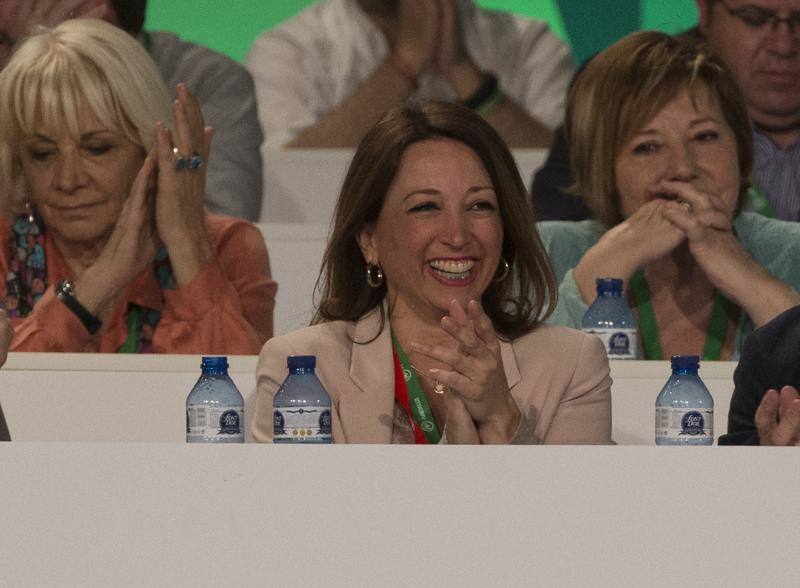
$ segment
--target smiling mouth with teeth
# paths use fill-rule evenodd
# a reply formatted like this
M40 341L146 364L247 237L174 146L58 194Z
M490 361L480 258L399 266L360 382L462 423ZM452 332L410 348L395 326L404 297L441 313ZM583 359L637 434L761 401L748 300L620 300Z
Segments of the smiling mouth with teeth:
M466 280L470 275L470 271L475 265L475 260L461 260L457 261L447 260L433 260L428 265L440 276L446 279L453 280Z

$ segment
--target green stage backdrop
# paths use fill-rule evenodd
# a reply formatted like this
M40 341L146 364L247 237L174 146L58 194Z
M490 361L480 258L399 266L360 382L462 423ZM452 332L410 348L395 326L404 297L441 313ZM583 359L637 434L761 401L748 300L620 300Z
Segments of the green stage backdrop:
M696 20L695 0L477 0L478 4L488 8L500 9L535 18L546 20L557 34L571 45L576 58L581 61L627 33L640 28L654 28L673 33L692 26ZM242 61L255 37L262 31L268 29L313 3L312 0L177 0L149 0L146 27L151 30L167 30L175 32L185 39L200 43L227 54L237 60Z

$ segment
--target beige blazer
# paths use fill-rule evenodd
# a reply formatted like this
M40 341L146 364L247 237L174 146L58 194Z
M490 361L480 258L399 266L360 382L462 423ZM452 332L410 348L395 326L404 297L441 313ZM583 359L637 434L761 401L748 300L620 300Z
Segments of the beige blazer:
M288 372L286 361L287 355L317 355L317 376L332 398L334 443L391 443L395 403L392 346L388 320L381 330L379 310L375 309L357 322L335 321L312 326L268 340L261 352L257 369L257 392L256 411L252 425L252 436L259 441L271 442L273 427L272 399ZM501 342L502 360L511 392L533 429L532 442L552 444L611 444L611 406L609 364L600 338L559 326L540 325L534 331L511 342Z

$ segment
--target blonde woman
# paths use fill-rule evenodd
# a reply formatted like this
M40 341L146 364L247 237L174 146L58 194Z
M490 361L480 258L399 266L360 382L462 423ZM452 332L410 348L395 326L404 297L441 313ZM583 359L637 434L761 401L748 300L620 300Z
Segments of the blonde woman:
M178 86L178 99L171 103L154 63L134 37L98 19L68 20L53 29L43 29L22 42L0 75L0 191L9 219L0 221L0 266L6 279L4 294L5 309L16 330L11 350L254 354L272 333L272 312L276 285L270 278L268 256L259 230L245 222L204 212L205 165L210 155L211 129L205 128L201 108L185 87Z

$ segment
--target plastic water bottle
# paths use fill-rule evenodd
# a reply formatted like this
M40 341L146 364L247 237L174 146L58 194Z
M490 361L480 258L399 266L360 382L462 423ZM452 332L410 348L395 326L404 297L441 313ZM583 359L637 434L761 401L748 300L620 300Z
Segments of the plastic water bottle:
M273 400L274 418L273 443L332 443L332 430L331 399L315 375L316 357L312 355L298 356L288 356L287 363L289 374L278 390Z
M623 280L615 278L598 278L596 282L597 296L584 315L582 322L582 331L600 336L604 344L609 359L637 359L637 325L634 317L622 293Z
M713 423L714 401L709 391L698 375L699 363L699 355L691 356L675 356L671 357L672 374L657 397L655 412L655 441L657 445L713 445Z
M228 375L228 365L227 356L219 357L202 357L202 374L188 396L186 402L187 427L186 432L186 442L231 443L244 443L244 402L240 393Z

